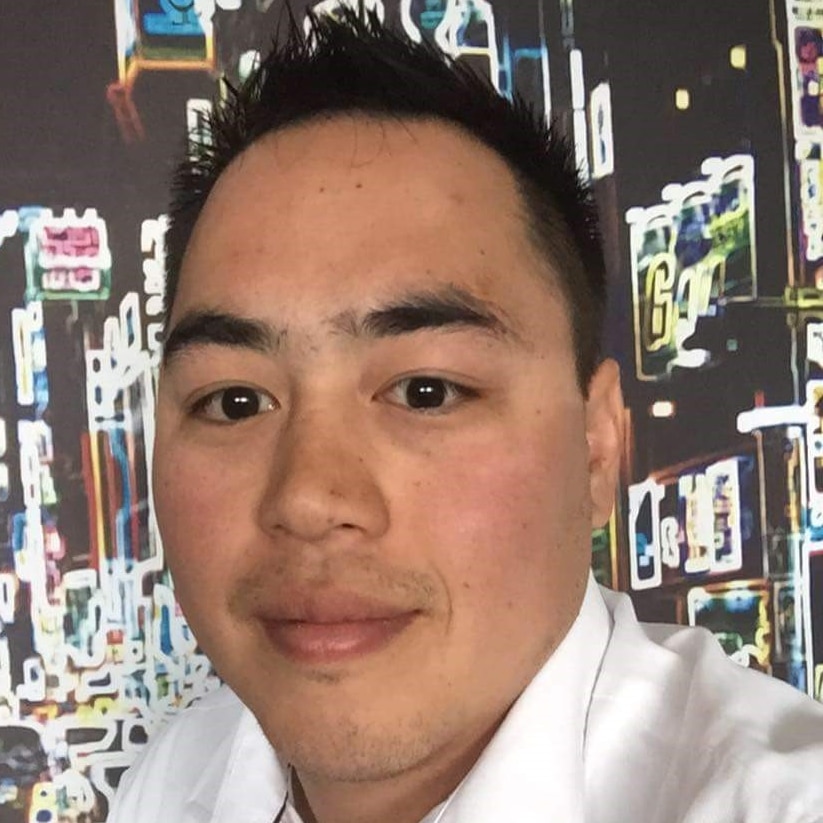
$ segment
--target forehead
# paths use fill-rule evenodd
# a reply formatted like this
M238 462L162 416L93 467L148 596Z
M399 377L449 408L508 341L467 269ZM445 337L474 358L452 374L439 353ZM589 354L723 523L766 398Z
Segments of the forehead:
M253 303L279 289L296 298L296 287L310 304L347 297L354 307L364 300L391 296L391 290L454 284L469 289L479 298L498 302L502 292L515 298L524 278L539 280L541 289L547 293L544 265L531 244L523 205L514 176L500 156L450 124L429 120L398 120L352 115L341 115L288 128L260 139L232 162L217 182L196 225L184 261L174 314L181 304Z
M519 210L520 202L514 177L500 156L457 126L435 119L396 119L356 113L346 113L316 119L264 136L235 159L219 179L210 201L226 199L251 187L262 190L275 185L282 196L295 198L323 194L345 194L351 186L370 186L369 199L384 193L388 198L397 193L423 198L432 207L465 203L468 198L479 207L488 202L493 209Z

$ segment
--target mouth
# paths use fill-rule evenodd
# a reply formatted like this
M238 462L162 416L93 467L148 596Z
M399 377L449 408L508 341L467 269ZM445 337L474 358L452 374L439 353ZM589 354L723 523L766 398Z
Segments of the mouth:
M278 652L295 663L307 665L326 665L345 662L377 652L387 646L407 629L421 613L417 610L403 608L346 594L325 593L303 598L292 597L280 604L275 611L262 617L262 625L269 641Z
M338 622L312 622L300 620L268 620L263 623L267 637L277 651L294 662L309 665L325 665L349 661L381 650L407 629L417 616L417 611L389 617L349 620Z

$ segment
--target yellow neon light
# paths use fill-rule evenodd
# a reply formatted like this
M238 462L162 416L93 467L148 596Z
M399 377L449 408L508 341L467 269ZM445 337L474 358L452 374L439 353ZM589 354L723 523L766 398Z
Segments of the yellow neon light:
M92 474L94 493L97 504L97 521L92 527L96 529L98 546L98 567L101 571L101 575L106 566L104 515L99 454L99 432L90 432L89 437Z
M747 47L743 44L734 46L730 50L730 63L733 68L740 70L745 70L747 66Z

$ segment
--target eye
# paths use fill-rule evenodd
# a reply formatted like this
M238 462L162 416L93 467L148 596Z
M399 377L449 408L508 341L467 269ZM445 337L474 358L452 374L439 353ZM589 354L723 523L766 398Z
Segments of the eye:
M472 389L442 378L423 376L416 376L403 379L392 385L387 393L392 402L407 407L412 410L424 412L428 411L435 412L442 411L449 408L462 400L477 396L477 392Z
M192 407L192 413L196 416L205 418L211 422L230 423L238 422L278 408L277 401L268 393L246 386L238 385L224 388L213 392L199 399Z

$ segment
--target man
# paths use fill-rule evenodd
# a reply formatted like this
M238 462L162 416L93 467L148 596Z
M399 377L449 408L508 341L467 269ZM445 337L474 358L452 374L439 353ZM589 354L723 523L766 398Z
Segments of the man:
M125 778L110 821L366 823L572 822L806 823L823 820L823 711L785 685L734 666L706 632L638 625L627 597L599 590L589 575L590 533L609 518L620 457L622 405L616 365L599 357L605 281L592 207L566 144L463 70L367 20L317 21L309 44L297 29L215 116L211 143L179 171L168 239L167 332L158 401L154 478L156 511L182 607L227 687L202 701L166 728Z

